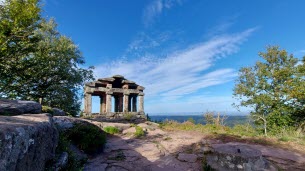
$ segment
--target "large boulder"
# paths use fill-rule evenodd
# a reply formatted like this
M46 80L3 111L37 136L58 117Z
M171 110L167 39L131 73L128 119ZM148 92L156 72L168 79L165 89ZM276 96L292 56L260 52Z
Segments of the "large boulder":
M40 171L44 171L46 162L54 158L55 156L55 151L58 141L58 133L53 123L52 117L48 114L39 114L35 115L25 114L26 115L12 116L0 116L0 170L13 171L33 171L31 170Z
M51 115L56 116L65 116L66 114L63 110L56 108L52 108L53 110L53 114Z
M12 115L31 114L36 114L41 113L42 107L38 102L31 101L13 100L0 100L0 115Z

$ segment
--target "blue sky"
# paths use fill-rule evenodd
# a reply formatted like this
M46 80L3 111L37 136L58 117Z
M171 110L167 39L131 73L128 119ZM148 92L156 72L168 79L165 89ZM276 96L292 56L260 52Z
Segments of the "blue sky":
M129 1L101 0L77 1L73 0L44 0L43 15L49 18L53 16L58 24L58 28L61 33L71 38L79 47L85 57L87 66L96 66L95 73L96 78L107 77L117 74L123 75L128 79L132 80L145 87L145 109L146 113L188 112L223 111L230 113L237 110L230 105L235 101L232 97L232 90L240 68L253 65L259 59L258 52L264 51L267 45L278 45L298 57L305 55L305 15L304 11L305 1L301 0L290 1L286 0L235 0L231 1L219 0L136 0ZM95 97L93 111L98 111L98 101Z

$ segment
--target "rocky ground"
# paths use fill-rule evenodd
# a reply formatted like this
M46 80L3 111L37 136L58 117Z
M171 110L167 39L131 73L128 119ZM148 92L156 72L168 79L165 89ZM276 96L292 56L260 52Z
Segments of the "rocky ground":
M224 143L219 140L208 139L202 134L194 132L186 132L182 131L168 132L161 130L157 124L149 122L137 124L146 131L146 135L141 138L135 138L134 133L136 129L129 124L117 123L101 123L93 123L102 127L112 125L120 128L122 132L120 134L108 136L107 144L103 153L90 159L83 169L86 171L113 171L123 171L130 170L135 171L139 170L143 171L148 170L156 171L163 170L183 170L187 171L198 170L204 170L203 161L206 160L206 156L214 153L214 151L224 154L224 159L229 161L223 161L236 169L232 170L245 169L248 167L253 169L257 163L266 170L276 170L280 169L289 170L305 170L305 155L298 153L267 146L249 144L232 142ZM245 165L237 165L241 161L234 160L235 157L233 153L233 159L226 154L228 150L221 150L223 149L237 148L244 149L251 149L253 150L239 154L246 160L255 152L259 161L255 162L249 162ZM218 154L217 160L212 160L210 164L223 165Z

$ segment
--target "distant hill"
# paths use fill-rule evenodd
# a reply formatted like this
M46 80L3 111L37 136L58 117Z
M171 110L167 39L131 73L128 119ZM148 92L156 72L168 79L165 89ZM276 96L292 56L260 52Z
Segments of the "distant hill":
M196 123L205 124L206 124L202 114L201 115L197 114L198 115L149 115L152 121L161 122L165 121L166 120L174 120L181 123L188 120L190 118L194 119ZM228 126L232 127L236 124L241 124L246 123L249 121L249 117L245 115L229 115L231 116L226 116L227 118L225 121L225 125Z

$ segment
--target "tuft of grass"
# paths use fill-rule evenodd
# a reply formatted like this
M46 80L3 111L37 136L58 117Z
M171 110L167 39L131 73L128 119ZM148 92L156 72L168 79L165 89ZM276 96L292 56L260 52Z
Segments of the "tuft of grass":
M53 115L54 111L51 107L47 106L42 106L42 112L44 113L48 113L52 115Z
M137 138L142 137L146 134L145 133L142 127L138 126L135 127L136 131L134 134Z
M116 127L110 126L106 126L108 127L104 127L103 129L106 133L111 134L116 134L120 132L118 128Z
M127 121L131 121L134 116L133 114L129 113L125 114L124 115L124 119L129 120Z

